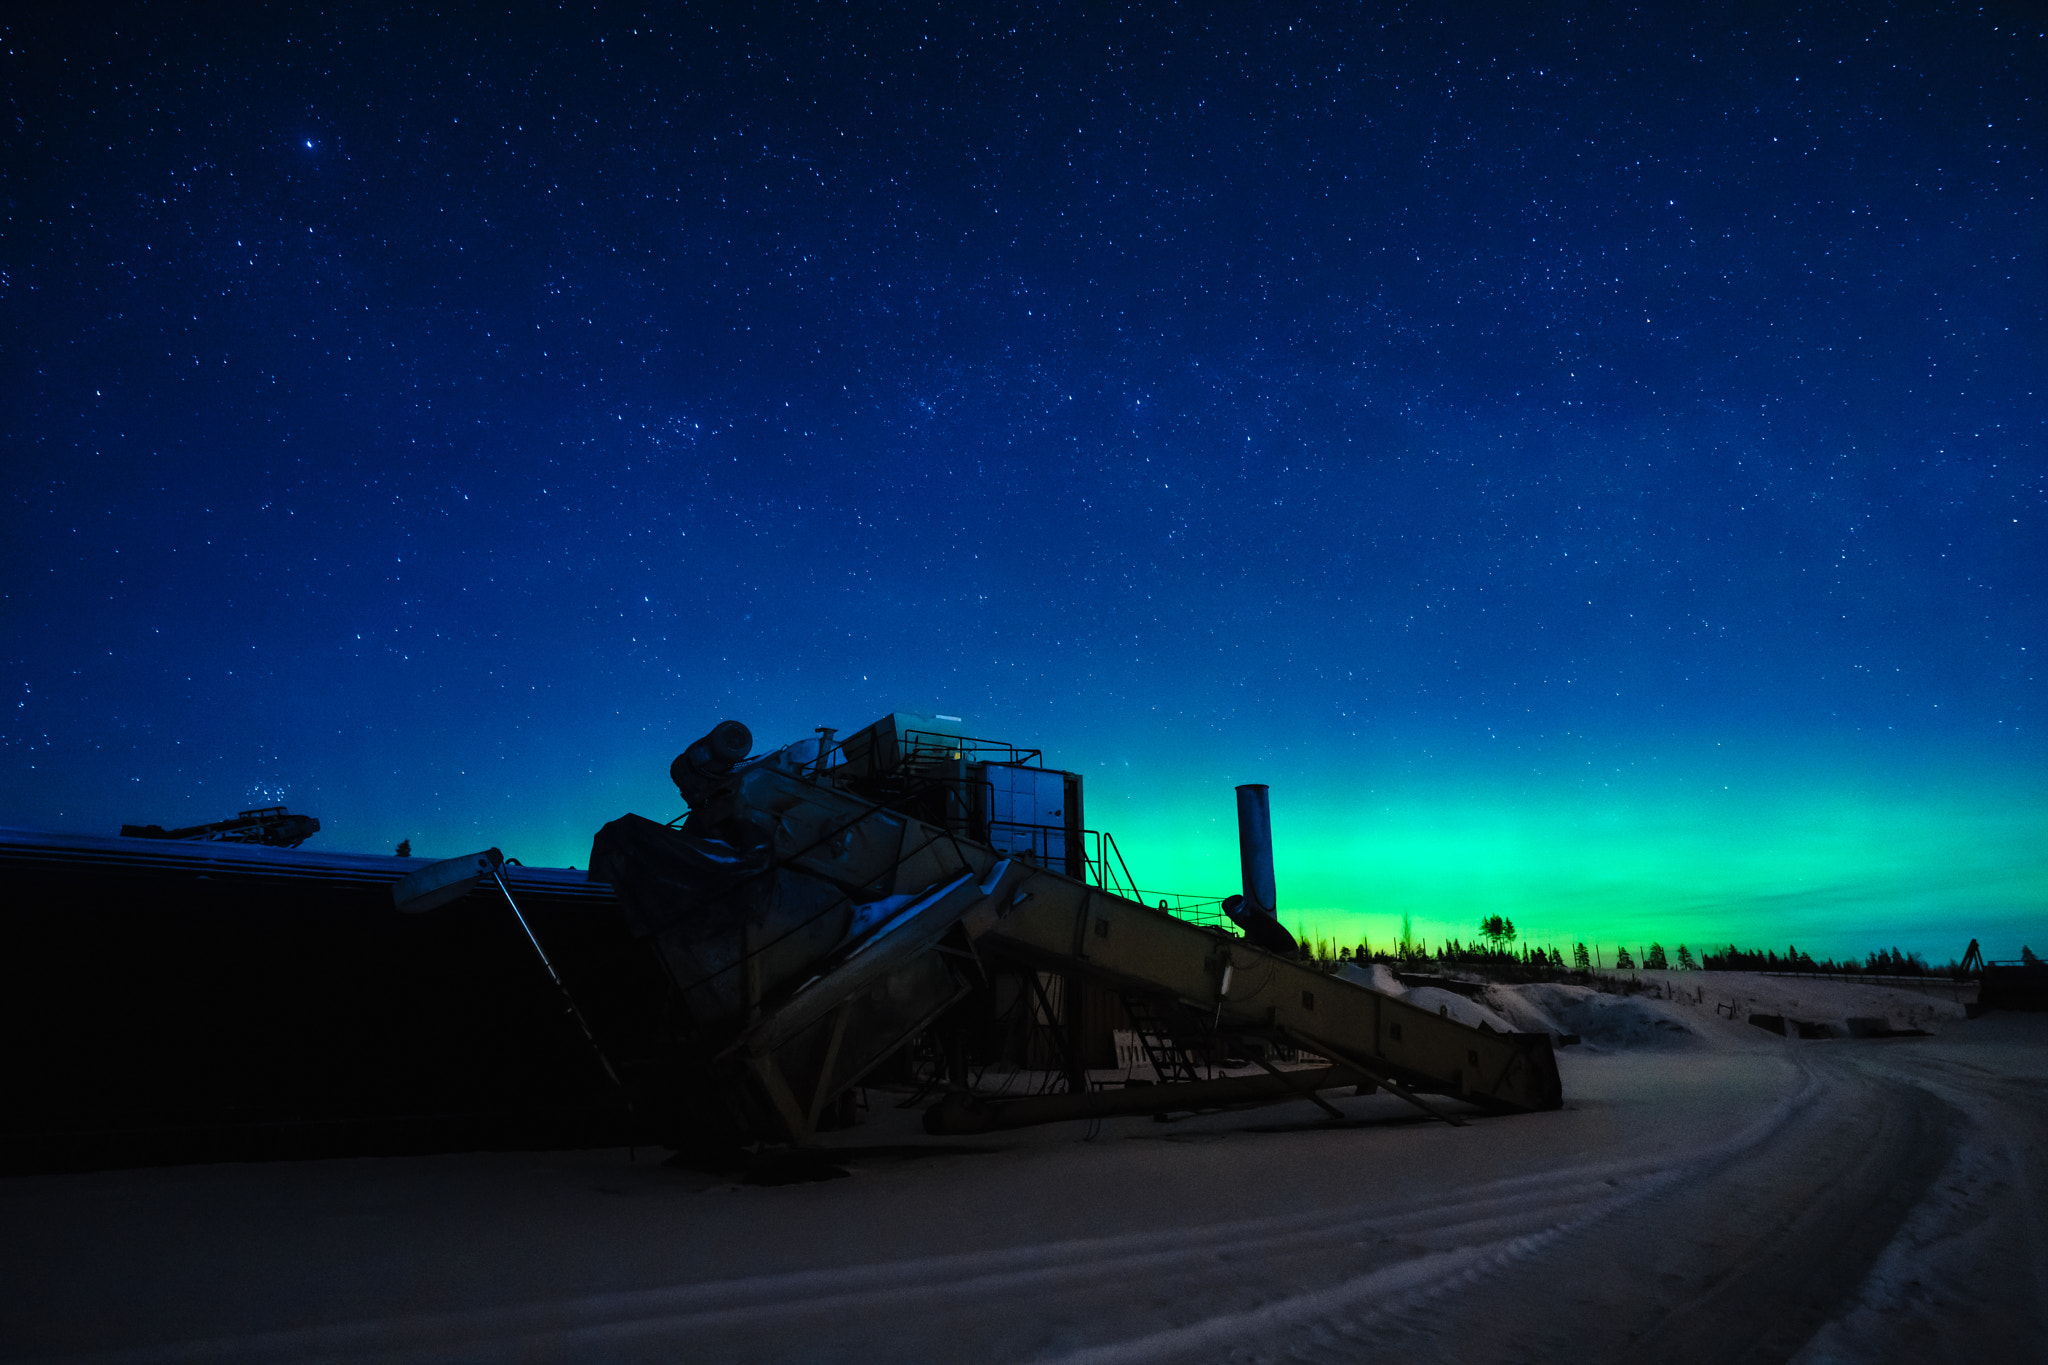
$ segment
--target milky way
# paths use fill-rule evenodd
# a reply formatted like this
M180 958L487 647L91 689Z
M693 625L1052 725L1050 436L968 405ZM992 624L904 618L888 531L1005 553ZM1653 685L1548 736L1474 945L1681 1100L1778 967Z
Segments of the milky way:
M456 853L494 842L529 863L582 864L594 828L622 811L674 815L668 758L726 715L775 744L903 708L945 711L1087 776L1089 808L1148 888L1223 895L1235 881L1232 784L1272 784L1284 915L1338 937L1460 934L1502 910L1537 939L1738 941L1837 952L2048 946L2048 751L2041 728L2046 38L2017 8L1869 6L1673 12L1233 7L1227 19L1174 8L708 8L432 17L48 13L6 22L4 656L0 820L67 831L199 822L278 800L324 821L316 847Z

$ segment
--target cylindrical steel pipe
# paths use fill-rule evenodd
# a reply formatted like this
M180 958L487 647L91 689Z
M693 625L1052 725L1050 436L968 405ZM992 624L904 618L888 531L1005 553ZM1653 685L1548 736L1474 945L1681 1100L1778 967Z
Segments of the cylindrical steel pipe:
M1270 916L1277 913L1269 795L1267 784L1245 784L1236 787L1243 891L1245 899Z
M725 720L677 756L671 766L670 775L686 802L694 808L730 777L735 765L747 756L753 742L749 728L737 721Z

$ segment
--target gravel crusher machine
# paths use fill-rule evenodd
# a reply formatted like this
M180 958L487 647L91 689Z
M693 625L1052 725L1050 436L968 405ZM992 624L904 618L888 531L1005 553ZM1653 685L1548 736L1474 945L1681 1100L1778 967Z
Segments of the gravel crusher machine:
M806 1144L841 1111L843 1098L915 1045L932 1089L924 1126L934 1133L968 1133L1062 1119L1222 1107L1347 1089L1385 1089L1453 1123L1461 1119L1426 1096L1450 1096L1498 1113L1558 1108L1562 1092L1549 1036L1474 1029L1303 961L1276 915L1264 787L1239 789L1245 891L1222 904L1230 923L1198 923L1140 898L1108 837L1083 828L1081 777L1045 767L1038 752L966 738L953 718L895 714L837 742L832 732L757 756L747 726L726 720L677 756L670 773L690 810L677 824L624 815L595 836L588 876L613 885L631 931L650 948L672 986L673 1062L658 1086L684 1096L672 1119L732 1140ZM1090 1064L1090 1032L1101 1035L1105 1000L1142 1065L1111 1081ZM1015 1064L1002 1073L1040 1076L1031 1093L992 1093L987 1060L1006 1052Z

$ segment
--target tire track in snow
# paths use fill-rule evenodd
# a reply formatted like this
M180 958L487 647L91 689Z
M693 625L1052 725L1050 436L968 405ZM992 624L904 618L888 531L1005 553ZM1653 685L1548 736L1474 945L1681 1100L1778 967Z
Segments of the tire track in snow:
M1799 1351L1853 1293L1949 1159L1959 1125L1954 1110L1919 1088L1880 1085L1827 1057L1812 1057L1808 1067L1825 1080L1825 1103L1811 1105L1771 1141L1726 1157L1637 1201L1590 1236L1560 1235L1495 1275L1468 1301L1326 1319L1288 1342L1253 1343L1229 1354L1231 1360L1355 1361L1366 1344L1415 1362L1568 1359L1583 1363L1785 1361Z
M1835 1362L1913 1361L1914 1365L2048 1358L2048 1157L2040 1142L2048 1127L2048 1091L2039 1078L1997 1073L1957 1057L1892 1045L1859 1059L1862 1069L1876 1076L1927 1089L1966 1116L1968 1129L1930 1191L1899 1229L1844 1312L1821 1329L1796 1358L1798 1365L1831 1365Z
M1491 1182L1454 1199L1378 1203L1306 1214L566 1299L451 1313L414 1315L63 1358L126 1365L254 1360L422 1362L505 1360L817 1361L1058 1359L1080 1364L1200 1357L1374 1304L1382 1310L1434 1296L1532 1256L1564 1236L1761 1145L1812 1105L1823 1087L1811 1072L1800 1089L1723 1143L1676 1158L1600 1162ZM1133 1292L1149 1300L1133 1312Z
M1540 1201L1527 1190L1489 1188L1472 1199L1394 1214L1327 1213L1289 1219L1252 1220L1131 1236L1048 1243L994 1251L575 1298L546 1303L372 1321L51 1359L121 1363L295 1359L384 1361L498 1359L517 1342L522 1354L599 1359L625 1343L647 1337L692 1339L691 1359L772 1359L773 1347L732 1345L752 1328L783 1332L800 1318L932 1313L1084 1290L1112 1281L1185 1276L1217 1263L1268 1260L1277 1255L1329 1252L1362 1240L1489 1237L1506 1225L1563 1217L1614 1200L1613 1176L1551 1186ZM1422 1258L1435 1264L1462 1252L1431 1252Z
M1805 1068L1802 1088L1726 1142L1654 1168L1635 1167L1638 1177L1625 1192L1580 1207L1576 1215L1534 1232L1360 1276L1341 1285L1291 1297L1248 1313L1221 1316L1148 1338L1077 1352L1059 1359L1058 1365L1133 1365L1153 1361L1354 1360L1375 1325L1408 1316L1425 1337L1434 1334L1437 1304L1519 1263L1537 1258L1570 1236L1640 1206L1684 1182L1739 1162L1773 1140L1827 1095L1833 1085L1811 1068ZM1398 1355L1414 1354L1419 1343L1409 1343ZM1460 1361L1490 1357L1451 1354Z

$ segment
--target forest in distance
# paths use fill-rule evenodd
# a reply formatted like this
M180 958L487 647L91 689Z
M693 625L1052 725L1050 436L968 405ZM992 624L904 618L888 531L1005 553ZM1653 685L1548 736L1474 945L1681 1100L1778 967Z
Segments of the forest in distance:
M1684 943L1669 951L1658 941L1635 948L1574 943L1568 953L1558 947L1517 942L1519 934L1511 918L1495 915L1482 920L1472 941L1449 938L1433 946L1413 936L1404 917L1402 937L1388 950L1375 950L1368 940L1347 947L1326 936L1298 934L1304 956L1333 972L1348 963L1380 962L1410 969L1456 967L1566 973L1644 970L1757 972L1856 977L1933 977L1958 979L1975 974L1974 939L1963 957L1940 965L1930 964L1922 954L1893 948L1873 950L1861 958L1817 958L1789 944L1785 953L1730 944L1695 952ZM2031 966L2042 961L2030 948L2022 946L2020 963Z

